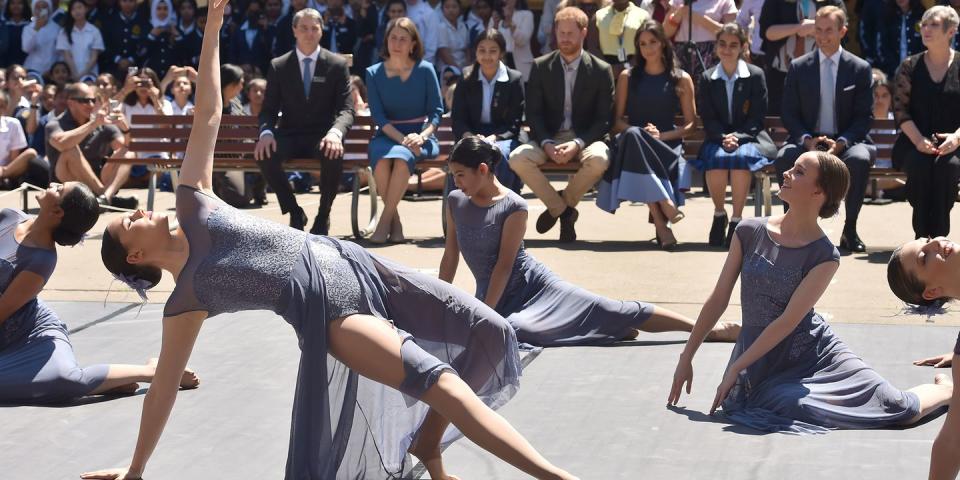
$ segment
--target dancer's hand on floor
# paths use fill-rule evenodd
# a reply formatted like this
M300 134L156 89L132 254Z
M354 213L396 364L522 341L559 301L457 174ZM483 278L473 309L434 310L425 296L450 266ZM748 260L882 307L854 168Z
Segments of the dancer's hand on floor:
M738 379L738 372L728 369L721 383L718 387L716 396L710 410L710 414L713 415L726 398L732 388L735 386Z
M142 480L142 476L139 474L131 472L126 468L120 468L118 469L110 469L80 474L82 479L96 480Z
M668 399L668 405L676 405L679 400L684 383L686 383L686 391L688 395L691 393L693 373L692 363L688 360L681 358L676 368L672 387Z
M952 359L954 355L953 353L948 353L936 356L914 361L913 364L917 366L932 366L935 368L948 368L952 366Z

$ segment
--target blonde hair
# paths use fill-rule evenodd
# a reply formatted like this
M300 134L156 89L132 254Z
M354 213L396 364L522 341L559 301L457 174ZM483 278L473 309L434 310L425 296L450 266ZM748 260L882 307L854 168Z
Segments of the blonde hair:
M838 22L838 27L842 28L847 26L847 16L845 11L839 7L830 5L820 8L816 13L816 18L827 17L835 17Z

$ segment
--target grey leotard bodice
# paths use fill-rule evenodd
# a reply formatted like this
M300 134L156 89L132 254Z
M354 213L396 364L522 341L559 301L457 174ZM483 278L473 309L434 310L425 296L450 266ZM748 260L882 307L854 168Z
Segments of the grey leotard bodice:
M488 207L482 207L475 204L460 190L455 190L450 193L448 202L456 227L457 240L464 259L476 279L476 297L484 300L492 273L499 256L504 223L509 216L518 211L528 211L527 202L513 191L508 191L501 200ZM516 291L523 278L525 267L533 260L526 252L522 241L505 290L504 298L508 297L509 292Z
M0 296L21 272L31 272L42 277L45 284L51 276L57 263L57 251L22 245L15 239L16 227L30 217L19 210L3 209L0 213ZM38 298L32 298L0 324L0 350L30 334L35 328L45 323L59 324L59 320Z
M348 261L342 257L336 241L325 237L308 235L301 231L244 213L199 190L181 184L176 193L177 215L190 246L189 258L165 307L165 315L170 316L192 311L206 311L209 316L245 310L269 310L284 316L293 296L325 298L325 315L335 318L365 310L359 306L360 289L355 274Z

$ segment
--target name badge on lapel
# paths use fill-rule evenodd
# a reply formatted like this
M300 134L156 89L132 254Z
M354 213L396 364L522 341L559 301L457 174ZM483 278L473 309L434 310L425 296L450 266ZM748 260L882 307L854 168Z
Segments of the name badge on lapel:
M326 81L326 77L324 76L314 76L312 80L313 83L323 83Z

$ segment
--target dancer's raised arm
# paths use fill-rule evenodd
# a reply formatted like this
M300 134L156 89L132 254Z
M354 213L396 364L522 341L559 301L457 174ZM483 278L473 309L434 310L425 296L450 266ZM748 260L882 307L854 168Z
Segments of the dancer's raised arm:
M223 22L224 9L230 0L216 0L210 5L204 33L197 80L197 89L193 123L179 177L180 183L204 190L212 190L213 157L222 115L222 100L220 74L219 46L220 32Z

